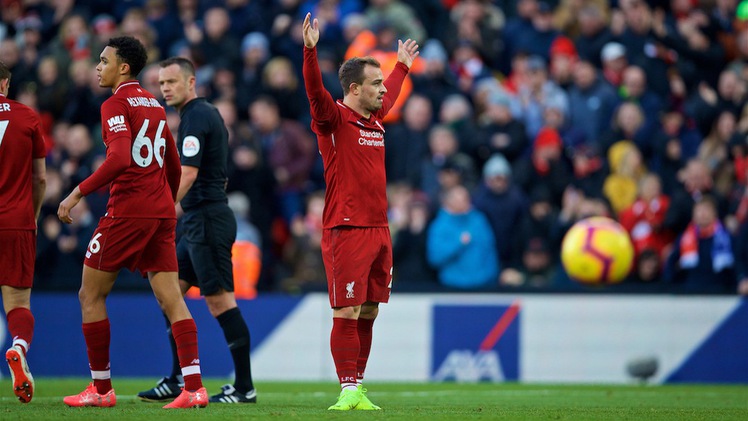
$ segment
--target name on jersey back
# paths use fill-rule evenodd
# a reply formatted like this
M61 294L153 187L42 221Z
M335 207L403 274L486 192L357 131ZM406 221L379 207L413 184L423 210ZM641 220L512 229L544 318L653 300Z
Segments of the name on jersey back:
M128 104L133 107L161 107L161 105L155 98L141 97L127 97Z

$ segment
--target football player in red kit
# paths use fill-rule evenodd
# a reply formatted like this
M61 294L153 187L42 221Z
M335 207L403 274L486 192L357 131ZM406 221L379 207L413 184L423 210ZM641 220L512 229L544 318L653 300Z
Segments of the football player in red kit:
M100 56L100 61L96 68L100 86L112 88L113 95L101 106L102 137L107 149L105 161L93 174L77 186L59 205L58 218L65 223L73 222L69 212L84 196L110 183L110 196L106 213L100 220L87 249L79 297L81 305L84 334L93 382L80 394L63 398L68 406L89 406L108 407L116 405L116 398L110 378L110 327L105 300L112 288L120 269L138 270L147 277L160 306L170 320L184 380L184 388L178 397L163 408L180 408L203 407L208 404L208 396L201 379L196 326L182 296L178 283L175 238L176 221L175 200L180 180L181 168L175 142L166 123L165 110L151 93L142 88L136 78L147 62L145 47L136 38L124 36L110 39Z
M333 310L333 326L331 334L331 351L342 390L336 403L327 409L334 410L380 410L367 398L362 383L372 341L372 327L381 303L388 303L392 282L392 248L387 216L387 209L383 120L397 98L404 78L418 55L418 45L414 40L398 41L398 62L386 81L378 62L370 57L354 57L343 63L338 72L345 98L336 102L324 88L318 63L316 46L319 39L318 21L307 14L303 23L304 56L303 75L312 116L312 129L317 135L319 150L323 158L326 187L321 248L327 276L330 303Z
M11 76L11 72L5 64L0 61L0 268L0 287L9 333L12 338L12 345L6 352L6 359L8 363L15 395L24 403L31 402L34 390L34 381L27 364L26 355L32 340L34 328L34 318L30 308L30 298L36 253L36 222L39 216L46 186L45 147L39 117L31 108L7 98Z

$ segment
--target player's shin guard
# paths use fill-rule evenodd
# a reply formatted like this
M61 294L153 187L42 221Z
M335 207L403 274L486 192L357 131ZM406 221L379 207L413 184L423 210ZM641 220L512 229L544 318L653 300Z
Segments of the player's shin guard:
M356 388L356 366L360 347L357 329L357 320L353 319L333 318L333 326L330 340L332 356L335 364L337 374L342 388Z
M177 346L178 356L184 380L185 390L191 392L195 392L202 387L199 356L198 352L197 331L195 321L191 318L178 321L172 324L172 333Z
M105 396L112 388L110 366L110 323L108 318L97 322L82 324L83 333L87 347L87 351L93 383L98 393Z
M370 319L358 318L357 330L360 347L357 363L357 381L360 385L363 379L371 348L372 338L372 334L374 319Z

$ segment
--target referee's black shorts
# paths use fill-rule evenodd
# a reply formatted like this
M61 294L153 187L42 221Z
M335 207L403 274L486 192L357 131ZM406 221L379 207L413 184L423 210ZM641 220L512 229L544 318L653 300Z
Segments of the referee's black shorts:
M179 267L179 278L199 288L202 296L218 293L222 289L229 292L234 291L233 274L233 268L231 258L231 250L236 237L237 226L233 212L226 203L212 203L193 210L187 211L182 218L182 235L177 245L177 255Z

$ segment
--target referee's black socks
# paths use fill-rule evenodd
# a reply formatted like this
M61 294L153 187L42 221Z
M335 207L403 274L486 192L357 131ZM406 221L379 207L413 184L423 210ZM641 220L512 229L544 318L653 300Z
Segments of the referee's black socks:
M250 356L250 334L246 323L242 316L239 308L235 307L217 316L216 319L221 327L233 359L235 370L235 382L234 386L237 391L241 393L246 393L254 388L251 375Z

